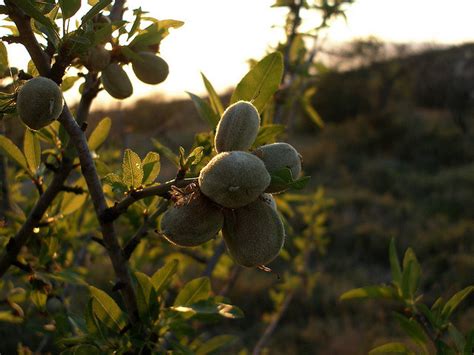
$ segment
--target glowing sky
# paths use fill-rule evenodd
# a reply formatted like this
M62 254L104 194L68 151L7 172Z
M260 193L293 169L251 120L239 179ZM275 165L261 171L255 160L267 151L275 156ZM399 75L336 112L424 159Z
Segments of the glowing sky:
M162 92L174 97L184 95L185 90L203 94L200 72L204 72L214 85L218 91L222 92L235 85L248 69L246 61L250 58L261 58L269 48L282 38L281 26L284 20L284 10L270 8L274 0L132 0L127 2L131 9L141 6L143 10L149 11L151 16L161 19L171 18L184 21L186 25L174 31L162 42L161 55L169 62L170 74L166 82L157 86L142 84L129 71L134 84L134 97L152 96ZM357 0L354 4L348 7L346 23L343 19L336 21L327 35L329 41L335 43L345 41L355 37L365 37L374 35L384 40L399 42L459 43L474 40L474 0ZM10 57L15 59L15 65L26 67L26 53L16 46L9 46ZM318 23L314 13L303 15L308 25ZM99 101L106 104L110 98L106 93L100 93ZM77 97L77 90L66 96L67 98ZM4 34L5 30L0 30L0 34Z

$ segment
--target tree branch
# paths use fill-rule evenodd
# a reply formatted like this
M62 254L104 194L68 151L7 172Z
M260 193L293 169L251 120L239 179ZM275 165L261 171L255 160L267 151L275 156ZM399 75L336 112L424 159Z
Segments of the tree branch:
M41 76L48 76L50 71L50 58L41 47L36 38L31 28L30 17L26 15L19 8L15 6L14 1L9 0L5 0L5 4L7 7L8 14L15 23L19 33L18 41L24 45Z
M162 184L145 188L138 190L134 190L129 193L125 198L118 202L112 207L106 208L100 216L101 219L108 222L112 221L116 219L128 209L128 207L137 201L151 196L155 196L168 197L170 191L172 186L180 187L184 187L188 185L197 181L197 178L190 178L178 181L173 180Z
M98 174L91 154L88 147L86 138L83 131L74 119L66 104L62 113L58 120L63 125L76 149L80 160L82 173L86 181L91 199L98 217L105 245L112 263L114 270L119 282L123 283L124 287L121 290L131 323L134 324L139 321L137 303L127 262L123 254L117 238L113 221L108 221L101 217L107 208L107 206L101 182Z
M51 183L38 200L36 204L31 211L27 219L15 236L8 242L5 252L0 259L0 276L1 278L16 259L23 245L25 245L33 232L33 230L40 222L44 214L59 192L72 167L72 162L64 160L62 168L55 174Z

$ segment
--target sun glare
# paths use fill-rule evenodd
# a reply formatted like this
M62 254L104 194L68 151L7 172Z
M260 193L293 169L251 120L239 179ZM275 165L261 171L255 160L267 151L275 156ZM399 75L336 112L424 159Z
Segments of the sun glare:
M200 94L204 93L200 72L204 72L219 92L224 92L236 84L248 69L247 60L251 58L261 58L269 48L280 40L283 34L281 26L284 20L284 10L270 7L275 0L243 0L239 1L191 0L155 1L131 0L127 2L130 9L141 7L155 17L161 19L174 19L184 21L184 26L171 32L169 40L165 39L162 44L161 54L170 65L170 75L164 83L157 86L146 85L135 79L131 69L127 68L134 85L134 98L159 96L164 97L184 97L186 91ZM470 41L474 36L470 18L474 12L474 0L454 0L449 2L438 0L357 0L354 4L348 7L346 22L342 18L332 25L327 37L327 44L336 44L355 38L361 38L373 35L383 40L399 42L458 43ZM8 45L10 56L15 56L15 62L27 67L27 54L20 45ZM309 27L317 22L314 12L302 15L304 20ZM99 95L98 102L101 106L114 102L106 93ZM74 101L77 91L71 90L65 94L67 99ZM0 29L0 35L7 34L7 29Z

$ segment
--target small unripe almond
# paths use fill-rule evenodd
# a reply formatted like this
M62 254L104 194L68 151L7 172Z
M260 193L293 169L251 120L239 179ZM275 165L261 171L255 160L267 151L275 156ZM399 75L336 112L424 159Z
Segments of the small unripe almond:
M132 67L134 72L138 79L145 83L150 84L157 84L163 82L167 77L169 73L169 68L167 62L160 56L150 52L143 51L138 53L139 58L132 60Z
M249 153L241 151L233 151L231 152L224 152L217 155L201 170L199 177L199 183L202 193L218 204L228 208L239 208L257 199L259 195L263 193L270 183L270 177L262 161L255 156Z
M110 63L105 69L102 73L101 78L102 83L105 90L113 97L119 99L124 99L132 95L133 91L133 87L131 82L127 74L121 66L116 63Z
M109 65L111 57L110 52L102 46L94 46L88 51L87 55L84 59L84 63L87 68L91 71L96 72L102 71Z
M48 78L39 76L27 81L20 89L18 93L16 102L18 115L25 125L34 130L38 130L48 125L58 118L62 111L63 107L63 98L61 90L55 82Z
M258 112L254 105L246 101L238 101L227 108L223 114L217 126L215 138L215 150L218 152L240 150L244 151L249 149L256 139L260 125L260 117Z
M225 212L223 234L224 239L230 255L238 264L249 267L253 267L267 264L277 257L284 243L285 235L283 223L275 210L261 199L257 200L241 208Z
M201 194L199 194L188 201L171 207L167 211L163 216L161 222L161 230L165 238L173 244L184 247L191 247L200 245L214 238L218 232L222 229L223 223L223 211L211 201Z
M285 168L290 169L293 179L297 179L301 172L301 157L294 147L286 143L280 142L261 146L252 152L264 162L266 168L271 175ZM270 185L266 192L270 192L274 193L282 191L282 187Z

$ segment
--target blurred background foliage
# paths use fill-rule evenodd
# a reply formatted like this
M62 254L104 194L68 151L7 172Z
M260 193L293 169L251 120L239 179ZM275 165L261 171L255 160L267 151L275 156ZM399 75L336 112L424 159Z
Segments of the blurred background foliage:
M312 178L304 193L277 198L278 207L291 226L291 239L281 257L271 264L274 274L248 269L236 269L225 253L212 273L212 289L229 297L245 314L245 318L221 321L217 327L198 325L207 337L225 332L236 338L224 352L249 354L268 326L278 318L278 323L266 345L270 354L363 354L374 347L392 340L406 340L407 336L391 318L393 302L342 302L338 299L345 291L365 285L391 282L388 247L392 237L401 251L412 246L423 269L420 291L427 303L432 304L440 296L448 298L457 291L472 284L474 269L474 119L474 45L417 47L382 42L372 37L327 50L317 47L318 55L332 60L319 61L312 57L304 74L289 65L288 77L297 72L297 79L283 82L284 97L276 97L286 104L284 117L291 115L292 123L283 138L297 148L304 158L304 173ZM113 122L109 138L102 148L101 159L119 167L123 149L131 148L141 156L163 144L176 154L180 145L190 152L195 143L195 132L207 132L207 126L199 117L191 100L164 101L142 99L132 107L92 112L88 123L93 128L106 116ZM41 254L54 270L56 263L69 266L89 283L105 289L113 274L100 244L87 243L87 252L79 248L78 240L90 241L97 231L93 215L76 213L67 223L58 222L54 235L45 237L40 243L57 243L55 235L60 235L63 243L75 247L59 261ZM182 252L152 233L138 248L131 260L132 267L150 274L169 260L179 259L178 277L174 279L170 299L187 280L206 273L206 261L220 245L211 241L196 252ZM1 349L24 351L21 344L32 350L55 352L55 348L48 331L38 332L49 320L46 310L36 314L32 307L25 311L33 314L28 323L0 323ZM474 323L474 299L468 298L453 317L460 331L468 332ZM87 290L76 284L62 290L61 298L71 297L70 312L81 312L87 302ZM135 206L118 227L125 241L141 224L140 206ZM5 120L6 134L18 143L23 140L23 130L16 120ZM11 188L16 197L32 194L10 169ZM161 179L174 178L177 168L162 154ZM2 300L15 289L8 278L2 282ZM293 100L309 91L308 99L299 106ZM317 125L309 103L324 123ZM220 96L223 103L229 102L231 92ZM26 203L26 197L18 197L17 203Z

